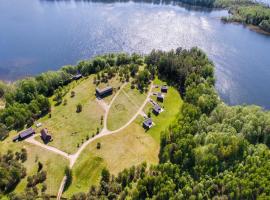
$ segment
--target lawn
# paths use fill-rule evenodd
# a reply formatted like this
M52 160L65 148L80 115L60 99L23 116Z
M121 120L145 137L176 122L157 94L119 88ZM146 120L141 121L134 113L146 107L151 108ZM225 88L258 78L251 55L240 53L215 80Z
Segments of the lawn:
M136 89L132 89L130 88L130 84L127 84L119 94L116 98L111 107L108 115L107 126L109 130L116 130L127 123L132 117L136 113L143 103L147 95L146 93L140 93L140 91Z
M43 168L47 173L47 178L45 182L47 185L47 189L46 193L53 195L56 195L63 177L64 175L64 170L65 166L68 166L69 162L64 158L58 155L31 144L24 142L18 142L16 143L12 142L12 137L15 136L16 132L11 132L9 137L5 140L0 143L0 152L3 153L9 149L13 151L20 151L21 148L25 148L27 151L27 160L24 164L27 170L27 176L36 174L38 167L38 162L41 162L43 164ZM27 181L25 177L17 186L14 191L17 193L23 192L26 186Z
M93 83L93 76L88 77L83 80L79 80L79 84L75 82L70 84L75 84L63 98L67 100L67 104L65 106L63 103L58 106L52 106L51 117L50 119L48 115L42 119L38 120L43 124L42 128L47 128L52 135L53 141L48 144L54 146L68 153L74 153L78 149L78 145L85 141L87 136L91 137L93 133L96 133L98 127L100 130L102 127L101 122L101 118L104 114L104 111L100 105L96 102L95 97L95 86ZM76 113L76 105L80 103L82 106L82 112ZM71 98L70 91L75 91L75 96Z
M147 103L147 104L144 109L144 111L146 114L150 112L151 113L151 117L153 121L155 124L152 128L147 131L147 133L151 135L155 140L159 142L160 140L160 133L166 129L175 119L177 115L180 111L183 101L179 93L175 88L171 87L168 88L168 93L165 93L165 98L163 103L157 102L156 100L156 96L152 95L151 98L161 106L164 108L164 111L162 112L157 116L152 113L152 107L153 107L151 103ZM159 86L166 84L166 83L161 81L157 79L154 80L154 85L159 85ZM155 88L154 87L153 92L160 92L160 87L159 88Z
M73 175L74 177L73 182L69 189L63 195L70 197L74 193L81 191L87 192L90 186L98 183L100 175L101 170L106 166L112 174L116 174L126 168L128 168L134 165L137 165L145 161L148 163L158 163L159 144L152 137L145 133L144 129L141 126L140 121L141 120L137 119L125 129L118 133L101 138L94 141L84 150L75 164L73 170ZM98 150L96 147L98 142L102 143L101 144L101 149Z

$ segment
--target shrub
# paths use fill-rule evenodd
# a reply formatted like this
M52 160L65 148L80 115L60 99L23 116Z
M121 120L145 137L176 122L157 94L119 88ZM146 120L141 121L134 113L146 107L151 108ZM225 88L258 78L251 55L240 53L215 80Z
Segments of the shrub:
M82 111L82 106L79 102L79 104L77 104L76 109L77 114L78 113Z
M72 99L75 95L75 92L73 91L71 91L71 97Z

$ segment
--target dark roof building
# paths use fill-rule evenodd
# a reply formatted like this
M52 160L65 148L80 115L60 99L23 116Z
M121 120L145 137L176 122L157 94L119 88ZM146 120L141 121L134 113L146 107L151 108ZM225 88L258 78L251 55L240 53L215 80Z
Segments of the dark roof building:
M155 114L157 115L162 112L162 108L157 104L155 104L153 108L154 115Z
M168 89L167 85L163 85L161 88L161 92L166 93L167 93Z
M14 143L16 141L19 141L27 138L33 135L34 133L35 135L35 132L33 128L29 128L21 132L15 137L13 139Z
M44 142L45 143L49 143L47 142L51 141L52 137L51 136L48 132L48 129L46 128L44 129L42 129L41 132L41 137Z
M148 118L144 120L143 125L144 128L148 129L152 127L153 123L151 118Z
M96 88L96 94L98 97L102 97L101 98L112 94L113 90L114 89L110 86L107 87L103 89Z
M163 102L164 98L164 95L162 93L158 93L157 96L157 100L161 102Z
M80 73L75 75L71 78L74 80L80 80L78 79L82 78L82 73L81 75Z

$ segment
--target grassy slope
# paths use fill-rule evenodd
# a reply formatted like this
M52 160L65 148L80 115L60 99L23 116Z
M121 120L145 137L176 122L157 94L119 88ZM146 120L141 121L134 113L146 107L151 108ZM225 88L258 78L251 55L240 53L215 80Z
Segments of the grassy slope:
M124 130L118 133L101 138L97 140L90 144L83 152L80 156L73 169L74 180L72 185L64 195L65 196L70 196L75 193L81 191L87 192L90 186L98 183L101 170L105 166L109 169L111 173L116 174L121 171L125 168L131 167L133 165L137 165L145 161L149 163L157 163L158 161L159 144L150 136L146 134L143 128L141 127L140 120L137 120ZM96 146L97 142L101 142L101 149L97 151Z
M146 97L146 93L141 93L136 89L130 89L130 84L127 84L120 93L115 100L112 105L109 112L108 117L107 125L109 130L115 130L119 128L128 122L137 111L144 101Z
M170 87L164 103L165 111L158 116L151 115L156 125L152 128L146 134L144 129L141 126L143 119L140 115L131 125L121 132L98 139L92 143L84 150L75 164L73 171L74 178L71 187L66 191L64 195L69 197L73 194L77 192L83 191L87 192L90 186L98 183L102 168L106 166L110 171L111 173L115 174L124 169L141 163L145 161L149 163L157 163L158 161L159 144L160 132L164 130L175 118L179 111L182 104L182 100L178 92L174 88ZM97 142L101 142L101 149L97 151L96 146ZM156 79L154 83L162 85L163 83ZM146 111L152 107L149 103L145 108Z
M120 81L118 76L116 76L114 77L110 80L109 79L109 83L101 83L96 87L103 88L104 88L108 86L109 85L113 87L114 88L114 92L113 95L110 95L102 99L107 103L108 105L116 93L119 88L120 90L120 88L123 83L121 82Z
M24 142L20 142L16 143L12 142L12 138L16 133L12 131L7 139L0 143L0 152L3 153L10 149L14 152L16 151L20 151L21 148L26 148L28 157L26 162L24 164L27 170L27 176L35 174L37 170L39 160L43 164L43 168L47 173L47 178L46 182L47 186L47 193L56 195L62 179L64 175L64 168L68 165L68 161L60 156L40 148L34 145ZM23 192L25 188L27 183L26 178L24 178L18 185L15 190L15 192Z
M82 142L82 140L85 140L87 135L91 136L91 135L97 131L97 127L101 128L100 120L102 115L104 115L104 111L98 104L95 100L95 86L93 83L93 75L84 80L80 80L79 83L72 83L70 90L63 99L67 99L67 105L52 106L52 117L50 118L47 116L39 121L43 123L43 127L46 127L51 132L53 137L53 141L48 145L54 146L68 153L72 153L76 152L77 148L77 144ZM76 114L76 106L80 102L82 105L82 112ZM71 98L70 95L71 90L75 92L75 97Z
M176 89L172 87L169 87L168 92L165 96L164 102L162 103L156 101L156 97L152 96L151 98L161 106L164 108L164 111L157 116L155 116L152 112L152 104L148 103L144 109L145 114L146 113L151 112L151 117L156 125L146 132L149 134L157 141L159 141L160 137L160 133L166 129L169 126L179 113L182 106L183 102L180 95ZM164 85L165 83L155 78L154 83L156 85ZM160 88L156 88L152 91L155 92L160 92Z

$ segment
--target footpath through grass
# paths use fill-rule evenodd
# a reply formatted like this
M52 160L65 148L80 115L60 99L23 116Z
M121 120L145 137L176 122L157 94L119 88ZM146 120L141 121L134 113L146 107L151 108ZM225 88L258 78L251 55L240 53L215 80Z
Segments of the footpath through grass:
M62 98L67 100L67 104L65 106L63 103L57 106L52 106L51 119L47 116L40 120L38 120L44 124L41 128L47 128L52 135L53 141L48 144L62 150L68 153L73 153L77 151L79 145L80 145L89 137L90 137L97 132L97 128L102 129L101 118L104 114L104 110L102 108L95 100L95 86L93 83L93 75L88 78L72 83L71 87L68 93ZM76 107L79 102L82 106L82 112L76 113ZM75 91L75 96L71 98L70 92Z
M145 161L148 163L156 164L158 161L159 143L156 142L150 135L146 134L140 123L140 120L136 119L134 122L121 132L106 136L102 138L98 139L93 142L84 150L75 164L73 170L73 182L69 189L64 193L64 197L69 197L73 194L77 192L88 192L90 185L95 185L99 182L101 170L105 167L107 167L111 173L117 175L117 173L121 171L134 165L137 165ZM96 148L98 141L101 145L101 149Z
M70 197L77 192L88 192L90 185L97 185L100 179L100 175L101 171L104 167L108 168L111 173L115 175L119 172L134 165L137 165L145 161L148 163L158 163L159 144L160 134L163 131L175 120L179 112L183 102L177 90L170 86L168 92L166 95L164 103L160 105L163 105L165 110L160 115L156 116L152 114L151 115L155 124L150 130L146 131L142 128L143 116L138 116L136 120L125 129L120 132L100 138L90 143L82 153L75 164L73 170L73 183L64 194L65 197ZM132 100L138 98L137 94L127 86L124 91L130 95ZM126 95L122 94L115 105L119 104L120 102L126 106L133 103L122 102L122 99L126 99ZM144 109L145 112L152 111L152 106L149 102ZM111 118L111 123L121 118L117 116L119 111L113 110L114 114L118 118ZM157 79L153 83L162 86L164 83ZM139 101L143 102L146 97L141 96ZM101 143L101 149L97 149L97 143ZM151 97L156 101L155 96ZM155 89L157 93L160 89ZM127 113L133 111L124 111ZM121 126L118 120L118 126Z
M139 90L130 88L130 84L127 84L122 90L116 98L113 103L110 109L108 116L107 126L109 130L116 130L126 124L133 116L138 110L141 106L146 98L147 94L145 93L141 93Z

